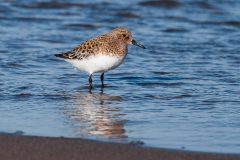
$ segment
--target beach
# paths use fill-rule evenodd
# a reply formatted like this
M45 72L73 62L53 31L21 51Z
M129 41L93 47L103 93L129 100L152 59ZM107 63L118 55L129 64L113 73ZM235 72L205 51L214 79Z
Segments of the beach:
M84 160L108 160L112 159L117 160L209 160L240 160L240 155L222 154L195 152L184 151L142 147L129 144L108 143L96 141L77 138L62 138L64 137L56 138L49 137L27 136L18 136L14 135L2 134L0 137L0 159L3 160L43 160L75 160L79 159Z

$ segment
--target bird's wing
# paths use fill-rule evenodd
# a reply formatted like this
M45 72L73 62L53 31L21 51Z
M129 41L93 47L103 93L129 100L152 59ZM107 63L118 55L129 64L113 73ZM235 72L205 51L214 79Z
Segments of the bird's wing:
M78 59L80 60L89 57L90 55L94 55L100 52L100 47L108 45L107 41L103 40L106 39L106 35L102 35L104 36L99 36L92 39L86 41L81 44L72 50L61 54L57 54L54 56L66 59Z

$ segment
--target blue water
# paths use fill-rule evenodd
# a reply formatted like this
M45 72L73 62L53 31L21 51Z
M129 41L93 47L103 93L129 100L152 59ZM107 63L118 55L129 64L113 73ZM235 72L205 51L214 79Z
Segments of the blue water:
M192 0L162 0L157 2L136 0L119 2L95 0L91 2L85 1L50 1L24 0L18 1L1 0L0 5L0 132L21 133L28 135L80 137L107 141L128 143L134 141L142 141L146 146L200 151L230 153L240 153L240 31L240 1L231 0L227 1L223 0L198 1ZM92 92L88 91L87 74L77 71L69 64L54 57L54 54L69 50L90 37L106 32L118 26L125 26L131 30L136 40L145 45L148 49L144 50L133 46L129 46L129 53L124 63L118 68L106 74L105 79L106 87L101 91L99 75L94 75L94 88Z

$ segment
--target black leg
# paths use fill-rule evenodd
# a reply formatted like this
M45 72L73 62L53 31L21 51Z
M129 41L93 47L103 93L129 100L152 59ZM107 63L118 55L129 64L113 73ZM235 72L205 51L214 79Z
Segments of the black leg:
M100 77L101 81L101 87L104 87L104 73L102 73Z
M89 75L89 80L88 78L89 82L89 88L92 88L92 75L93 74Z

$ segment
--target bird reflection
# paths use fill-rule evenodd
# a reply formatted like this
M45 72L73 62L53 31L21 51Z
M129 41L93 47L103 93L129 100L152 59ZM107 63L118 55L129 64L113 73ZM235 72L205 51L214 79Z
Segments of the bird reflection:
M124 114L120 112L122 111L117 107L122 98L119 96L115 96L104 94L103 87L100 92L94 94L92 90L89 90L89 92L80 92L74 95L74 101L73 106L69 108L67 113L69 117L77 123L79 127L78 133L82 136L90 135L103 138L113 139L122 141L127 140L127 136L125 134L124 124L127 121L123 119Z

